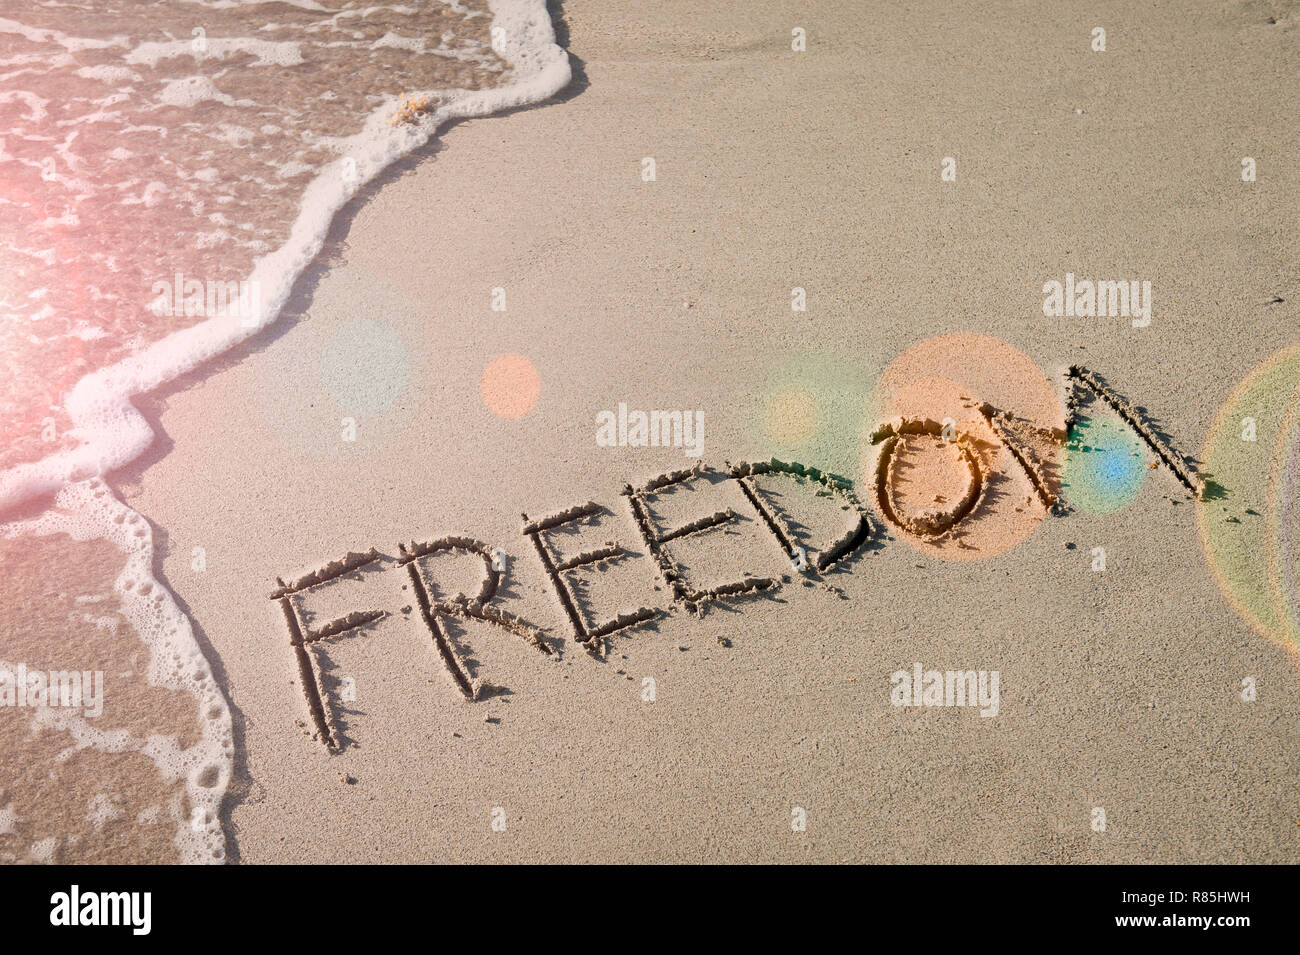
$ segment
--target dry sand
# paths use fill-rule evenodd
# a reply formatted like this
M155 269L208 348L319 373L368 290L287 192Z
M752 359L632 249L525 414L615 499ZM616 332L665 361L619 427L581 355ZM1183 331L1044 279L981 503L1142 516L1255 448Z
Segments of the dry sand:
M1168 467L1153 469L1126 510L1034 519L1002 553L952 561L890 528L815 584L803 587L734 483L707 477L669 489L652 506L663 529L731 507L734 521L680 542L673 553L697 585L785 574L781 587L611 635L603 661L579 645L522 522L593 500L604 508L592 525L547 534L566 558L617 540L631 556L577 572L580 609L593 621L671 601L620 491L696 462L679 448L599 447L596 414L627 408L701 411L704 463L784 457L850 477L870 509L872 391L893 359L932 336L978 332L1014 346L1055 383L1063 367L1081 362L1156 417L1175 448L1195 456L1233 386L1296 334L1297 3L1098 4L1091 13L1032 4L941 5L572 2L558 14L577 77L558 103L458 125L355 202L288 315L249 349L141 404L160 430L155 450L109 483L153 525L160 575L190 615L236 713L237 773L226 807L231 857L247 862L522 861L1289 862L1299 861L1300 680L1295 657L1237 616L1207 567L1191 501ZM497 604L542 628L551 656L495 626L452 620L443 631L488 689L469 703L445 672L402 568L397 544L467 535L506 553ZM343 748L331 753L314 731L274 584L372 546L391 559L302 600L317 623L370 607L391 611L368 629L312 648ZM1001 709L892 707L890 675L915 664L1000 671ZM1152 321L1043 316L1041 287L1066 275L1152 281ZM815 543L840 534L847 514L815 488L769 478L765 487ZM535 407L515 419L480 379L500 354L525 355L541 382ZM427 564L438 598L476 591L483 560L443 555ZM381 366L339 371L356 354L387 355ZM1259 181L1241 182L1240 158L1258 157ZM808 52L790 51L791 28L807 29ZM807 289L808 311L791 311L791 288ZM1107 52L1088 49L1096 25L1107 29ZM946 156L957 158L957 182L939 179ZM1254 703L1238 698L1247 675L1260 687ZM505 288L507 312L492 311L493 288ZM1107 550L1106 572L1091 571L1096 546Z

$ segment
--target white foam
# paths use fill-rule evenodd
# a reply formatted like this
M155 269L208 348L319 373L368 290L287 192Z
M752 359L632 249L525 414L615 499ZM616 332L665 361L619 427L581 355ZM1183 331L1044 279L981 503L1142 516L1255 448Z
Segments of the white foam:
M84 78L97 80L108 85L118 85L127 81L138 82L143 78L136 71L123 67L108 65L98 65L78 68L74 74Z
M86 819L92 823L96 829L102 828L105 823L110 822L124 815L123 811L107 794L99 793L90 798Z
M199 61L209 58L224 59L229 56L240 53L247 53L257 56L257 61L251 66L293 66L304 62L301 50L301 43L289 41L276 42L252 38L204 38L200 46L194 39L157 42L144 42L125 55L124 61L128 63L155 66L162 60L181 56L190 56Z
M58 838L51 837L32 844L29 849L29 856L30 860L39 864L53 864L54 856L58 846Z
M213 100L229 105L234 103L233 98L220 92L208 76L196 75L171 81L166 84L159 95L160 102L166 105L185 107L191 107L206 100Z
M322 6L314 0L188 0L199 6L215 9L227 9L245 5L253 5L279 2L283 2L288 5L314 11L329 12L327 8Z
M114 37L107 39L95 39L74 37L57 30L31 27L7 18L0 18L0 32L21 35L31 43L54 42L70 52L80 52L92 49L102 49L118 46L127 46L125 37Z
M424 52L426 45L426 40L422 37L404 37L390 31L382 37L371 44L371 49L391 48L408 50L414 52Z
M13 100L21 100L27 107L30 114L25 118L31 121L37 121L45 117L48 113L46 107L49 102L27 91L16 90L0 93L0 102L5 102Z

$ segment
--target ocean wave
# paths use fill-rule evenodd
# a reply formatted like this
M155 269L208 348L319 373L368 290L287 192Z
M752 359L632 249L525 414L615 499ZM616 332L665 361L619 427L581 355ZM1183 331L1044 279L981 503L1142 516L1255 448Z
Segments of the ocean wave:
M0 513L39 495L58 493L54 507L41 518L0 526L0 538L66 533L74 540L111 540L127 557L115 588L125 616L150 649L149 685L185 690L195 699L201 736L191 747L154 737L101 739L92 725L59 725L82 746L132 748L151 758L166 779L183 779L192 814L178 821L175 844L184 862L221 862L226 856L218 810L234 767L230 711L182 611L153 575L152 535L145 520L116 499L101 477L144 452L154 435L130 400L188 372L274 323L300 274L320 251L335 213L390 164L426 144L446 122L540 102L570 82L568 55L557 45L544 0L488 0L484 10L470 3L363 5L352 2L202 0L144 7L121 0L98 3L92 18L62 4L0 2L0 230L0 350L9 371L0 388Z

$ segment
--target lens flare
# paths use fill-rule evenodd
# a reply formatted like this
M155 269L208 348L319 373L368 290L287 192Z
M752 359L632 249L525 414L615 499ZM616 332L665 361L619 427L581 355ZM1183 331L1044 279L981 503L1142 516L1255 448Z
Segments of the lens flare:
M795 461L850 479L862 442L872 426L865 413L865 403L876 378L870 365L820 353L812 352L783 357L782 362L766 372L751 419L754 424L744 454L752 459L762 460L772 457Z
M540 395L541 386L540 377L532 362L524 356L516 354L505 354L495 358L486 366L481 381L481 393L485 404L492 413L505 420L514 420L523 417L534 407Z
M1143 444L1138 436L1122 422L1103 417L1087 419L1074 428L1065 449L1063 492L1066 499L1081 511L1102 515L1117 513L1130 505L1143 487L1149 470Z
M768 401L766 426L768 433L780 444L790 446L805 445L820 426L821 411L815 398L804 388L794 387L777 392Z
M1035 362L1007 343L981 334L951 334L921 341L896 358L883 373L869 405L873 421L894 429L896 436L867 449L858 468L863 484L904 541L928 555L951 561L975 561L1002 554L1027 538L1049 512L1029 473L1009 444L1014 440L1019 453L1039 471L1052 494L1058 482L1059 438L1064 434L1064 411L1056 390ZM1003 414L995 420L985 416L987 407Z
M52 212L51 201L8 180L0 182L0 233L13 243L0 250L0 356L7 373L0 377L0 466L43 457L56 448L49 432L62 433L69 427L61 405L72 385L86 370L91 349L101 332L87 320L92 315L89 287L82 270L83 253L70 229ZM45 321L54 316L73 316L69 321Z
M1221 409L1202 456L1208 477L1206 494L1196 509L1203 545L1218 584L1240 614L1257 630L1294 653L1300 649L1300 489L1300 347L1294 347L1278 353L1250 374L1236 389Z
M323 350L320 361L321 378L330 396L344 413L375 415L388 410L405 392L408 376L408 358L406 345L398 332L386 324L367 318L346 322L333 331Z

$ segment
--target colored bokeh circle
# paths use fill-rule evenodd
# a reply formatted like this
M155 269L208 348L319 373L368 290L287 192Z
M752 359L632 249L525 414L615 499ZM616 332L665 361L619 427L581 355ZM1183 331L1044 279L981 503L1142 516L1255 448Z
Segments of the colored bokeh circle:
M1042 497L1056 494L1061 444L1064 434L1064 410L1054 386L1034 361L1005 342L981 334L950 334L921 341L896 358L883 373L869 403L869 414L892 435L875 443L862 458L858 472L864 487L901 538L918 550L945 560L974 561L1004 553L1026 539L1050 511ZM974 470L971 476L979 495L970 507L961 504L959 520L942 519L962 502L964 454ZM918 533L927 526L936 533Z
M494 358L486 367L481 378L480 389L485 405L494 415L507 420L519 419L531 411L540 397L541 387L540 377L532 362L522 355L506 354Z
M1202 455L1207 490L1197 507L1199 528L1207 560L1223 592L1242 616L1258 631L1294 652L1300 647L1300 346L1278 353L1251 373L1234 391L1220 411Z
M1148 471L1146 448L1137 434L1123 422L1108 418L1090 418L1079 423L1073 430L1065 449L1063 492L1071 505L1085 512L1103 515L1117 513L1130 505L1143 487Z

